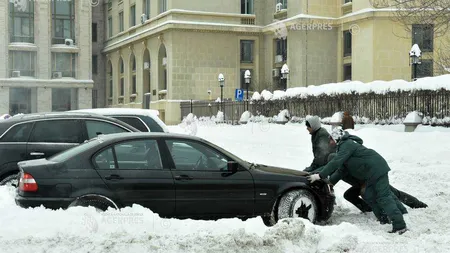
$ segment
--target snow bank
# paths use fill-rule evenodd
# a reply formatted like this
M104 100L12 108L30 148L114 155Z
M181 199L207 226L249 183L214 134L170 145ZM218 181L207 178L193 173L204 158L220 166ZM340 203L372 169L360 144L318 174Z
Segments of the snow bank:
M193 113L189 113L183 120L180 125L180 127L184 129L186 134L190 135L195 136L197 132L197 122L198 122L197 118Z
M413 111L408 114L403 122L404 123L416 123L420 124L422 122L422 118L419 114L419 112L415 111Z
M241 115L240 122L248 122L251 116L251 113L248 111L246 111Z
M343 112L337 112L334 114L333 115L330 120L330 123L341 123L343 118Z
M289 111L286 109L282 110L281 110L279 114L276 116L275 121L278 122L285 122L289 121L290 117Z
M443 89L450 90L450 74L448 75L444 75L432 77L421 78L413 82L409 82L404 80L380 81L379 80L367 83L365 83L358 81L354 81L324 84L319 86L311 85L307 87L298 87L290 88L285 91L277 90L273 94L267 90L263 90L261 96L252 97L253 100L277 100L286 98L314 96L326 95L347 94L355 93L360 94L369 93L373 92L377 94L384 94L388 92L397 91L429 90L436 90Z

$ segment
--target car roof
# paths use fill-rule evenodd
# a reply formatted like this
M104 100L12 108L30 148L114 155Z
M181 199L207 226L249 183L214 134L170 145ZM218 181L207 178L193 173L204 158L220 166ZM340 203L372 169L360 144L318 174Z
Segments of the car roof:
M151 109L129 108L95 108L91 109L87 109L73 110L68 112L82 112L95 113L106 116L140 116L149 117L153 119L165 132L169 132L169 130L167 126L159 117L159 111L157 110Z
M21 122L31 121L39 119L63 118L67 118L69 119L75 117L93 118L106 120L121 124L134 131L139 131L139 130L128 124L122 121L94 113L82 112L44 112L42 113L19 114L5 120L0 120L0 134L4 132L6 129L15 124Z
M152 116L159 116L159 112L158 110L150 109L130 108L95 108L91 109L87 109L73 110L73 112L85 112L98 113L104 115L131 115Z
M132 138L160 137L169 138L177 138L181 139L190 140L205 141L202 138L185 134L178 133L174 133L152 132L124 132L122 133L115 133L104 135L102 135L102 139L106 141L109 140L114 140L114 141L123 139L124 140Z

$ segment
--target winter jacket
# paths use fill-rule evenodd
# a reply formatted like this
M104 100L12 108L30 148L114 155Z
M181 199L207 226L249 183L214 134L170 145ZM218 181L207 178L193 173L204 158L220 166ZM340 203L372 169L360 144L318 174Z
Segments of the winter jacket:
M351 117L347 111L346 113L345 111L344 116L342 120L342 126L343 130L350 129L354 129L354 121L352 117Z
M345 176L351 176L359 180L370 184L381 176L385 175L391 170L385 159L375 151L363 146L363 140L356 136L351 135L346 131L344 135L338 144L336 156L327 164L321 168L319 174L321 178L326 178L330 176L329 182L334 185Z
M327 130L323 128L319 128L318 130L314 132L311 136L312 147L314 158L310 166L308 171L312 171L328 163L328 156L336 151L336 148L329 145L330 136Z

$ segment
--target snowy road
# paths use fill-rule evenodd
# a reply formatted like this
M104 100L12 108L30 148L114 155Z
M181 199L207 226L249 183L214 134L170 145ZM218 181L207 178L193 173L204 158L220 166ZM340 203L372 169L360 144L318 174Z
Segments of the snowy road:
M293 220L289 223L281 223L272 228L265 227L259 217L243 222L237 219L214 221L175 220L161 219L150 211L139 206L116 212L96 213L93 209L77 208L66 211L52 211L39 208L32 210L21 209L15 205L13 193L0 186L0 253L17 252L123 252L308 252L450 252L450 182L449 171L450 129L422 127L416 133L402 133L402 126L366 126L355 133L365 141L365 145L379 151L387 160L391 166L390 180L392 185L417 197L429 205L427 209L408 209L412 227L410 231L401 236L386 233L391 229L391 225L380 225L371 214L364 215L343 199L342 194L349 186L342 181L336 186L337 200L337 209L327 225L319 226L300 220ZM312 160L310 137L303 125L264 125L251 124L242 126L198 126L197 135L218 144L250 161L303 170ZM170 127L171 131L184 132L180 127Z

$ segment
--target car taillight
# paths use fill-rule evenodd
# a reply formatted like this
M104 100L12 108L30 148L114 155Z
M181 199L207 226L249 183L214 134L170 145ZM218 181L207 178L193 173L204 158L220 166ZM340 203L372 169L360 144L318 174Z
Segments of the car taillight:
M22 173L22 174L19 180L19 190L25 192L35 192L38 190L38 186L35 180L32 176L31 174L26 173Z

